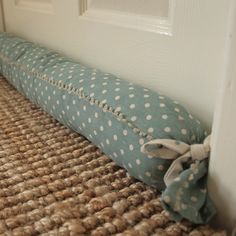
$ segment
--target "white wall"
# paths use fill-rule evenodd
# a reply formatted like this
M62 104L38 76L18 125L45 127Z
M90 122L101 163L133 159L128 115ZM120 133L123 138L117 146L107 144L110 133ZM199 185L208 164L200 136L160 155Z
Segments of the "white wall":
M227 37L227 46L225 52L223 68L222 80L220 84L219 93L217 97L217 103L214 120L212 144L212 151L210 164L209 185L211 196L218 207L219 213L218 215L220 223L226 225L230 230L236 222L236 2L232 0L231 12L229 17Z

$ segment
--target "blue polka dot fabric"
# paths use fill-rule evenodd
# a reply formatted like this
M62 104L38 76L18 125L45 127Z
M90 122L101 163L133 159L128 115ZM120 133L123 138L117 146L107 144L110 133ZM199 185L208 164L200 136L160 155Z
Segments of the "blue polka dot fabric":
M40 106L63 124L84 135L120 166L126 169L134 177L162 191L166 188L163 178L173 160L165 160L144 154L140 149L142 145L153 139L170 139L179 140L188 144L202 143L207 134L199 121L177 102L163 95L121 79L111 74L102 72L82 65L62 56L55 52L24 40L1 32L0 37L0 71L20 92L24 94L34 103Z

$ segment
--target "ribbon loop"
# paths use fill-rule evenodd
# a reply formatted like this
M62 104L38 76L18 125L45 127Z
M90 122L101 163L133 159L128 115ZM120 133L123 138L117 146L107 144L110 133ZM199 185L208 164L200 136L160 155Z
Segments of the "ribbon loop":
M189 145L183 142L169 139L156 139L148 142L141 147L141 152L147 155L158 158L170 160L174 160L169 168L165 174L164 181L167 186L183 171L183 164L190 161L200 161L204 159L209 157L210 149L210 135L204 140L203 144L197 144Z

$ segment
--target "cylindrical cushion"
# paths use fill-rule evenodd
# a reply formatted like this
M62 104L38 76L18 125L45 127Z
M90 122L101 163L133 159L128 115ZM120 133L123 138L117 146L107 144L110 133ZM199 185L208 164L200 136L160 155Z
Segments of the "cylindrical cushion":
M113 75L89 68L62 56L48 49L7 34L0 33L0 71L18 90L26 95L32 102L36 103L62 123L82 134L99 147L120 166L126 168L131 175L160 190L166 188L162 178L172 161L149 157L143 154L139 149L143 144L151 140L163 138L179 140L189 144L201 143L207 134L199 121L194 118L177 102L163 95L121 79Z

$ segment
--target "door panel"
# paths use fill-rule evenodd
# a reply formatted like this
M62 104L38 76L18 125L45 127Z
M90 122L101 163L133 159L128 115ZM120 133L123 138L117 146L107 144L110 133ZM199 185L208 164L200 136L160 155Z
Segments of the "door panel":
M86 64L117 75L131 81L162 92L181 102L195 115L209 127L211 126L218 81L221 71L222 58L225 40L225 29L229 1L211 0L172 0L166 1L158 0L156 3L145 1L146 6L144 14L140 13L142 8L132 10L129 4L126 6L122 5L122 1L114 1L116 5L109 5L108 1L102 0L100 5L99 1L71 0L4 0L7 30L52 48ZM156 17L150 8L151 4L157 4L158 9Z

